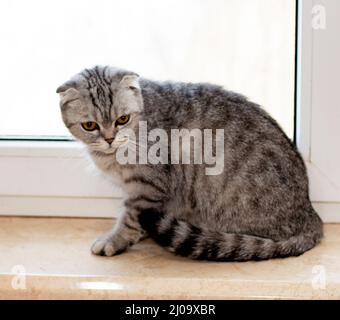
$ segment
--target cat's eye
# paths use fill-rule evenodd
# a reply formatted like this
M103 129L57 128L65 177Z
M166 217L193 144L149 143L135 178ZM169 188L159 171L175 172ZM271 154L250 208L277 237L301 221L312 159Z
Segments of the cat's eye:
M96 122L88 121L89 122L84 122L81 124L83 129L87 131L93 131L99 129L99 127L97 123Z
M122 125L126 124L130 119L130 116L128 115L124 115L120 117L115 121L115 126Z

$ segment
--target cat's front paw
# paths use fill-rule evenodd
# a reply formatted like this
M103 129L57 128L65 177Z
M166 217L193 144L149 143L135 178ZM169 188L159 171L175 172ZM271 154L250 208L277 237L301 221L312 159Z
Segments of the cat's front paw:
M128 242L124 239L118 236L112 235L104 235L95 240L91 248L91 252L96 255L105 256L112 256L120 253L126 250L128 246Z

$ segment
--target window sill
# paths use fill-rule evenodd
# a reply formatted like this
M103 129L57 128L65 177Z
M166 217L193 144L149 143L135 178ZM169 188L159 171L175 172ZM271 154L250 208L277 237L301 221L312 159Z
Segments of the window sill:
M299 257L258 262L230 263L200 262L174 256L148 240L144 241L130 249L127 253L111 258L98 257L90 254L89 248L94 238L110 228L111 220L99 219L42 218L25 218L4 217L0 219L0 290L0 299L142 299L256 299L260 298L273 299L340 299L340 276L338 270L340 259L338 254L340 250L340 225L325 225L326 236L321 245ZM14 266L20 266L26 269L26 289L13 289L11 285L14 276L12 272ZM323 279L319 274L320 268L325 271L326 287L322 289L318 281Z

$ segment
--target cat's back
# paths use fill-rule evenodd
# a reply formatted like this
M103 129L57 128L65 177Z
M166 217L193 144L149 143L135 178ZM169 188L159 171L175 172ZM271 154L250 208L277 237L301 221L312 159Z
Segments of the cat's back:
M219 125L225 124L227 120L242 119L242 113L244 115L253 113L253 118L261 117L261 112L251 109L258 108L255 104L251 103L246 97L233 91L229 91L218 85L207 83L191 83L167 81L160 82L142 79L141 84L144 103L144 113L149 123L156 118L159 125L163 122L172 127L182 127L191 128L193 123L201 128L215 128Z
M159 82L142 79L141 83L144 102L144 111L146 119L151 124L155 119L158 125L164 125L173 128L189 128L212 129L221 128L233 130L242 128L245 132L256 127L257 131L268 131L273 135L284 136L283 132L277 123L258 105L250 101L245 96L235 92L224 89L222 86L208 83L191 83L167 81L163 82Z

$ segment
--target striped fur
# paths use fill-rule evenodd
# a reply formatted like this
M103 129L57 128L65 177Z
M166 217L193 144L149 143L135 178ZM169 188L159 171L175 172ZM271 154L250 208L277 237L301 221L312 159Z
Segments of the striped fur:
M303 234L286 239L288 240L275 241L271 239L243 234L236 234L210 231L196 227L185 221L179 220L170 215L165 216L156 210L152 209L141 210L139 217L139 221L141 225L155 242L178 255L200 260L225 261L236 261L263 260L293 256L297 256L312 248L318 243L320 238L315 238L315 235Z
M148 235L158 243L176 254L192 258L222 261L234 261L257 260L298 255L314 247L322 237L322 222L310 203L306 169L302 158L296 148L277 124L264 110L241 95L226 90L216 85L197 83L158 82L138 77L136 73L111 67L97 67L85 69L57 89L61 97L60 106L64 122L72 134L86 145L90 155L97 167L116 181L125 192L124 211L112 230L95 241L91 249L94 254L111 256L122 252ZM133 130L138 140L132 142L139 151L138 126L140 121L147 122L149 131L160 128L170 134L171 129L224 129L224 170L220 175L208 176L204 172L208 165L202 164L130 164L122 165L116 161L115 153L120 143L118 137L122 137L128 128ZM85 132L81 126L81 121L95 121L101 129L93 132ZM130 121L123 127L114 126L115 120L122 115L130 115ZM113 139L112 145L107 144L107 139Z

